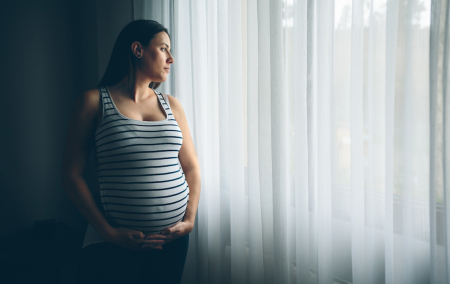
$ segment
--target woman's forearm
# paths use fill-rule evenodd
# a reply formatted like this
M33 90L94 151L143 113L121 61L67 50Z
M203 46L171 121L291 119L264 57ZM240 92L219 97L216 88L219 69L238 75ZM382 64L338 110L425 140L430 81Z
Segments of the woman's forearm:
M107 240L109 237L113 228L106 219L96 204L92 195L85 181L82 177L67 177L63 178L62 185L64 190L68 195L71 200L79 211L98 232L103 239Z
M194 168L187 171L184 171L186 180L188 184L189 188L189 199L186 210L184 220L190 222L194 225L198 206L201 188L201 183L200 168Z

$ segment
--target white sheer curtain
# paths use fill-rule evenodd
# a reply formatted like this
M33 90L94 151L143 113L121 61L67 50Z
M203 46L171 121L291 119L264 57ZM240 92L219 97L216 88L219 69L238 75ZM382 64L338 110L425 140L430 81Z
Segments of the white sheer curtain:
M189 251L183 279L186 283L450 283L450 245L449 137L450 43L449 4L447 0L315 0L267 1L245 0L154 1L134 0L134 17L157 20L169 29L175 61L169 80L161 85L161 91L177 97L182 103L188 118L202 170L202 190L195 228L191 235Z

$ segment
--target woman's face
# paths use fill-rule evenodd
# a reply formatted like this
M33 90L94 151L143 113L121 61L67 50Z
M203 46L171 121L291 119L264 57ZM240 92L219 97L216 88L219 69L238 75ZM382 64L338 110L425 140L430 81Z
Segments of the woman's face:
M166 81L169 71L170 65L174 63L174 59L170 51L171 45L169 37L166 32L160 32L153 38L148 46L141 46L141 48L138 47L134 50L135 54L138 54L140 50L142 56L138 62L139 68L142 73L149 77L152 82L162 82Z

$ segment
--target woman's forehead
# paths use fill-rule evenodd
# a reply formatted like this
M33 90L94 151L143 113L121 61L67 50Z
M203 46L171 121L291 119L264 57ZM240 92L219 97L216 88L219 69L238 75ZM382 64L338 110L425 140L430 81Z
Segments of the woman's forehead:
M158 45L159 44L166 43L170 45L170 39L166 32L161 32L157 34L156 33L155 39Z
M167 34L168 33L163 32L159 32L161 33L156 34L150 42L148 46L148 48L157 48L162 47L160 46L167 47L170 51L171 49L171 44L170 39Z

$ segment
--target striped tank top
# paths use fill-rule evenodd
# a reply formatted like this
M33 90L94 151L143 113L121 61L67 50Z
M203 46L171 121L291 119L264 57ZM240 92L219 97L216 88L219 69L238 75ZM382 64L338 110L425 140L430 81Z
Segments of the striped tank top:
M172 226L179 221L183 220L189 198L189 189L178 156L183 140L182 133L172 113L167 97L156 91L158 100L164 108L167 119L159 121L142 121L130 119L121 114L115 105L106 86L99 89L103 105L102 121L95 133L95 158L100 191L100 196L105 217L113 227L126 227L144 232L146 234L157 234L163 230ZM89 223L84 242L83 247L91 243L104 241Z

